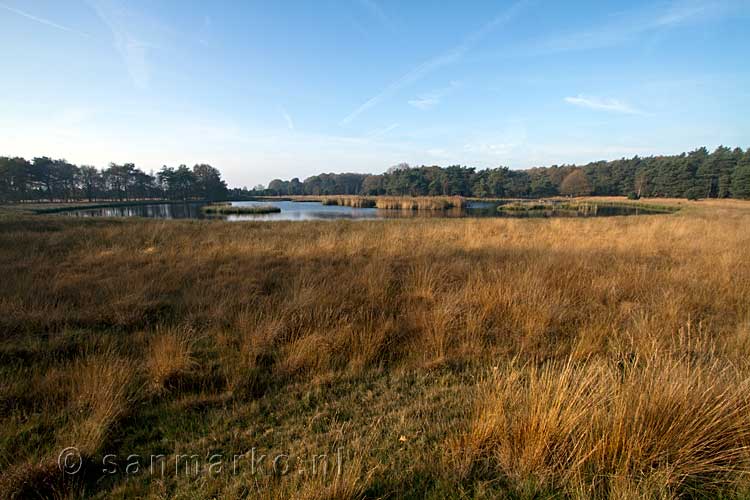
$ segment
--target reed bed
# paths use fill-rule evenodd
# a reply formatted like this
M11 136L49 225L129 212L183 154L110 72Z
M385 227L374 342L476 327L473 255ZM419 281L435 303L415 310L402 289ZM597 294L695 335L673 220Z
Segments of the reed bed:
M657 213L671 213L679 210L679 205L671 205L623 201L605 201L580 199L572 201L563 199L552 199L543 201L516 201L499 205L497 211L563 211L596 212L599 207L610 207L633 208L641 209L645 211Z
M226 204L213 204L201 207L202 211L207 214L225 215L240 214L260 214L281 213L281 208L271 205L260 205L246 206Z
M347 206L361 208L374 208L392 210L445 210L453 208L463 208L465 205L465 200L461 197L456 196L452 197L400 197L380 196L374 197L352 196L337 196L335 197L326 197L321 200L324 205L332 205Z
M329 197L331 196L322 198L321 203L325 205L345 206L357 208L373 208L377 205L375 199L361 196L343 196Z
M553 210L556 208L556 204L552 202L541 203L539 202L514 202L512 203L502 204L498 206L498 210L503 211L524 211L547 210Z
M248 222L67 219L10 215L0 219L0 459L0 497L155 497L374 498L411 496L441 498L715 498L741 498L749 493L750 399L750 203L684 203L679 213L646 217L543 219L406 219L387 221ZM255 447L270 453L343 455L341 475L234 473L213 475L202 469L195 479L100 473L103 455L244 453ZM84 476L65 476L55 465L59 450L75 444L85 457Z
M457 196L451 197L378 197L376 200L376 207L383 209L414 210L445 210L453 208L463 208L465 204L464 198Z

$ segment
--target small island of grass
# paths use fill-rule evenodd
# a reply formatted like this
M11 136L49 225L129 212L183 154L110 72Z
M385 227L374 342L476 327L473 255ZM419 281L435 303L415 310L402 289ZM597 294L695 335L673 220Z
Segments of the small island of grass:
M678 211L679 207L649 204L633 202L595 202L590 200L572 201L550 200L535 200L533 201L520 201L499 205L496 209L501 212L577 212L587 214L596 214L600 208L615 208L637 210L649 213L670 213Z
M225 215L252 214L256 215L261 214L279 213L282 210L278 207L270 205L239 206L228 204L214 204L204 206L200 209L206 214L217 215Z
M549 210L553 210L556 208L554 204L547 202L548 203L532 202L515 202L513 203L503 204L498 206L497 209L499 211L526 211Z

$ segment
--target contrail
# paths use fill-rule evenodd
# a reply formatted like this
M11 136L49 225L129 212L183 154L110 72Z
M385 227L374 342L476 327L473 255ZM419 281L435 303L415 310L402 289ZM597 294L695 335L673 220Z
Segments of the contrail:
M87 33L55 23L55 22L42 18L33 15L18 9L9 6L2 3L0 3L0 8L1 8L18 15L45 25L53 27L60 30L86 37L92 36Z
M424 62L390 84L381 92L362 104L340 122L342 126L347 125L362 113L407 85L419 80L428 74L442 67L450 64L458 60L479 41L499 26L508 22L514 17L527 0L522 0L514 4L503 13L486 24L479 30L470 34L458 45L442 54Z

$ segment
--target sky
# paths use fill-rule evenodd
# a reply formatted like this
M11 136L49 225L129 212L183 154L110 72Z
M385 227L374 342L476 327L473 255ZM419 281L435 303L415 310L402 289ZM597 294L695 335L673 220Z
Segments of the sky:
M314 1L91 0L0 0L0 156L47 156L95 166L131 162L147 172L168 165L208 163L220 169L230 186L254 186L278 178L306 177L323 172L380 173L395 164L523 168L652 154L673 154L703 146L750 146L750 0L600 1L486 1L318 0Z

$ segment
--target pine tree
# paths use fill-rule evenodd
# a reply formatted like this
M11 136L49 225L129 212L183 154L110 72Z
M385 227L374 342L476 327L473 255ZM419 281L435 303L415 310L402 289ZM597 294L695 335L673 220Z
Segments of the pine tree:
M735 198L739 198L750 199L750 148L748 150L738 164L735 169L732 181L732 196Z

